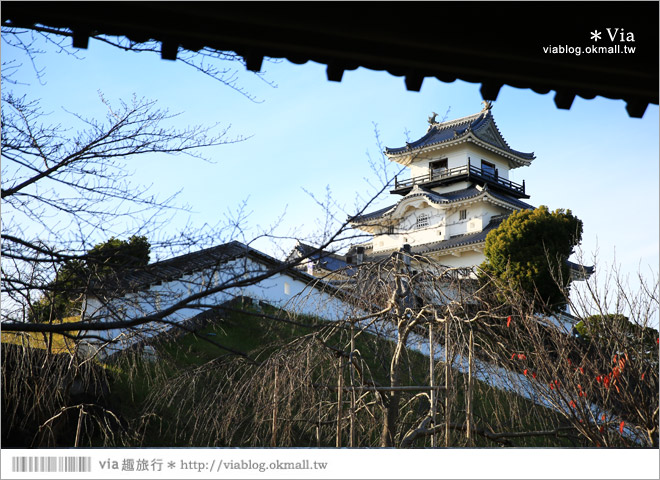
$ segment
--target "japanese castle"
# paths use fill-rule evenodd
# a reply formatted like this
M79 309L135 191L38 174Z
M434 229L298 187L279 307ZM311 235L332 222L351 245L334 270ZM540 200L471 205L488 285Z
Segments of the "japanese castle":
M446 266L469 267L482 263L486 235L513 211L534 208L521 199L528 199L524 182L519 184L509 180L510 170L531 164L535 157L533 153L521 152L510 148L502 136L494 120L489 102L484 102L484 108L476 114L445 122L436 122L436 113L428 119L429 128L423 137L402 147L385 149L385 153L390 160L409 168L410 179L395 178L393 194L401 197L391 206L356 217L351 221L354 227L373 235L373 239L363 245L366 256L382 256L409 245L412 253L423 254Z
M400 250L423 255L443 266L467 269L481 264L485 259L484 251L486 236L514 211L536 208L525 201L529 198L524 181L517 183L509 179L512 169L529 166L535 158L533 152L524 152L512 149L501 134L492 115L490 102L483 102L484 106L479 113L449 121L437 122L435 113L428 119L428 131L419 139L397 148L386 148L384 152L389 159L409 169L409 178L395 178L391 194L398 198L390 206L350 218L351 225L369 235L371 239L364 243L352 246L344 256L328 252L316 252L304 266L308 273L331 280L341 270L350 274L350 265L385 258ZM577 280L587 278L594 269L568 262L573 278ZM306 255L315 248L299 243L287 260Z

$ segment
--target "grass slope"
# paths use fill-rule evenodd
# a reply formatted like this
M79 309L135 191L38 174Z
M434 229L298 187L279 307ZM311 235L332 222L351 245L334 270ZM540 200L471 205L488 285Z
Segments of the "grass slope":
M267 316L282 316L282 312L270 308L260 309L244 313L233 311L220 314L210 323L196 332L156 344L157 360L149 360L139 357L120 357L105 366L112 372L111 394L108 405L128 423L142 425L139 436L124 441L131 446L211 446L191 443L183 439L181 427L173 428L170 423L175 416L180 414L176 401L159 409L156 416L153 411L145 418L150 392L177 378L184 371L191 371L231 355L218 345L246 353L253 359L264 361L277 350L277 346L314 331L313 327L326 324L314 318L295 318L296 322L312 326L312 328L276 321ZM543 426L520 415L520 411L541 410L543 415L554 424L561 423L555 413L514 395L496 390L481 382L474 381L474 419L477 424L495 429L507 426L516 431L541 431ZM387 370L393 343L363 333L355 344L374 381L385 385L388 380ZM416 352L409 352L404 365L404 383L410 385L428 385L428 358ZM451 413L453 423L465 420L465 375L453 371L452 380L457 396L453 401ZM549 447L554 446L577 446L565 439L552 437L529 437L515 440L515 446ZM205 402L205 385L192 383L185 402ZM342 349L342 339L336 334L326 338L326 344ZM219 370L215 376L204 377L206 382L222 382L226 372ZM493 442L477 436L473 446L495 447ZM313 440L301 437L299 446L313 446ZM418 447L430 445L427 439L416 443ZM242 445L225 445L220 442L214 446L246 446ZM517 409L510 408L515 402Z

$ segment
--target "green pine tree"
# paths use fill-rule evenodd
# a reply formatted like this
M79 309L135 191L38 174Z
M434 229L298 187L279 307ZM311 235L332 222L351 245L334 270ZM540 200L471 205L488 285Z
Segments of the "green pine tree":
M581 240L583 224L570 210L558 209L552 212L545 205L540 208L517 211L504 220L499 227L488 234L484 252L487 260L481 265L482 277L494 279L496 286L517 288L533 296L536 309L541 310L559 311L566 306L566 293L570 283L570 272L566 262Z
M122 271L129 269L147 265L149 261L150 244L145 236L134 235L127 240L122 240L112 237L105 242L99 243L89 250L84 258L67 261L59 270L55 279L46 286L41 297L31 305L29 320L33 322L46 322L80 314L84 294L91 280L116 275Z

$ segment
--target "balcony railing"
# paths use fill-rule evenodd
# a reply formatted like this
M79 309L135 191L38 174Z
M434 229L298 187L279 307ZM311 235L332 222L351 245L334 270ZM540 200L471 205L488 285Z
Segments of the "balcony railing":
M449 169L440 169L430 170L428 174L423 175L404 180L400 180L395 176L395 191L411 188L415 185L421 185L428 184L432 182L440 182L446 179L450 179L463 176L467 179L474 178L486 181L491 184L498 185L514 192L525 195L525 182L519 184L504 178L499 177L497 169L486 169L473 166L468 161L467 165L456 167Z

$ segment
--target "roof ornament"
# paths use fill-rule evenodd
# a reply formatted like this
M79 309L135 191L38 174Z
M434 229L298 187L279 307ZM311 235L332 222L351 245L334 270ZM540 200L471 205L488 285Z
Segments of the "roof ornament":
M437 122L436 118L438 114L436 112L432 112L432 115L428 117L428 122L429 124L433 124L437 123Z
M482 110L483 111L490 111L492 107L492 102L487 100L485 100L481 102L484 106Z

